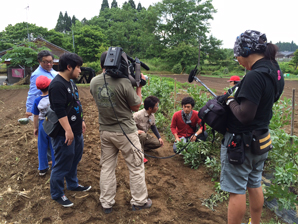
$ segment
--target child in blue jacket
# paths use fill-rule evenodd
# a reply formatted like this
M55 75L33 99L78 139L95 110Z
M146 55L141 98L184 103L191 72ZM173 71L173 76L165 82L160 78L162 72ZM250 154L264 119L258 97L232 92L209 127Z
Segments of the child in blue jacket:
M42 91L42 95L41 95L35 99L33 106L31 111L34 116L34 135L39 137L38 138L38 152L39 168L38 168L40 176L44 176L47 172L49 169L47 155L47 151L48 147L50 147L52 156L52 168L55 164L54 152L53 150L50 138L45 132L42 125L45 118L45 115L50 105L48 93L48 88L51 81L50 79L45 76L39 76L36 80L36 87Z

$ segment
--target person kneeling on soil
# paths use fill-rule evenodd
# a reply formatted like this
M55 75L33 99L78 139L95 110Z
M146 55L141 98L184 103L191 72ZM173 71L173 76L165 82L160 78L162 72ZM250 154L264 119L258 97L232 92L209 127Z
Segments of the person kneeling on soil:
M138 134L142 148L145 151L150 151L157 148L161 147L164 143L156 127L155 122L155 118L154 114L158 110L159 104L159 100L157 97L153 96L148 96L144 101L144 109L141 110L133 114L134 119L136 123L136 125L138 129ZM154 134L155 134L156 138L155 138L151 135L147 133L149 129L149 126Z
M51 142L50 138L45 132L42 125L44 121L46 113L47 112L50 105L48 93L48 88L51 82L51 79L50 79L45 76L39 76L36 80L36 85L37 89L41 90L42 94L38 97L34 101L31 113L34 115L33 122L34 120L34 135L38 137L38 152L39 168L38 168L40 176L44 176L47 172L49 169L48 163L47 152L48 147L49 147L51 151L52 161L52 168L55 164L54 153Z
M177 152L177 148L176 144L177 142L182 140L185 142L191 141L194 142L199 140L206 141L208 135L206 131L203 132L203 125L202 127L201 124L201 120L198 116L198 111L192 109L194 108L195 102L193 98L191 97L186 97L181 100L182 110L180 111L175 112L172 118L171 127L171 131L175 138L175 142L173 146L173 149L175 153ZM201 127L198 129L197 131L197 127ZM205 130L207 128L205 127L204 127Z

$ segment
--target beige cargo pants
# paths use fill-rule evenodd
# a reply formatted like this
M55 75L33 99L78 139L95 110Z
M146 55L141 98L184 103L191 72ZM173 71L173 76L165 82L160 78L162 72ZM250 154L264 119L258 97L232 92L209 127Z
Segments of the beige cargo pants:
M144 155L132 146L125 136L121 133L110 132L106 131L100 131L101 147L101 155L100 164L101 168L100 181L100 200L102 207L107 208L111 208L115 203L114 199L116 195L116 179L115 170L117 163L117 158L119 150L120 150L129 170L130 182L130 189L132 198L130 203L133 205L142 206L147 202L148 194L146 185L145 180L145 174L144 165L143 161ZM141 145L138 137L138 133L136 131L135 133L127 134L128 137L131 141L137 148L141 150Z
M148 151L161 147L159 140L155 137L154 137L151 135L147 133L142 133L138 135L139 137L142 148L144 151Z

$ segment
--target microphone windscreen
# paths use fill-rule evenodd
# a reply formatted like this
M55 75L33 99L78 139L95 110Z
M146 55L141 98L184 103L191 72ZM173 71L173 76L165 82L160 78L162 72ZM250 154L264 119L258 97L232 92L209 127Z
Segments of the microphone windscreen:
M144 69L149 70L151 69L147 66L147 65L142 62L140 62L141 65Z
M197 67L196 65L195 69L191 70L190 75L189 73L188 81L189 83L193 82L194 78L195 74L196 76L197 71Z

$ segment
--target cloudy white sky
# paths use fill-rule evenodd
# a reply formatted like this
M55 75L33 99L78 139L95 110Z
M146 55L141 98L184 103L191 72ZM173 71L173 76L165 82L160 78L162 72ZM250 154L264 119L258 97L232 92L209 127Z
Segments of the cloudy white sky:
M210 21L210 34L223 41L223 48L232 48L236 37L247 29L254 29L266 33L268 41L275 43L279 41L284 42L289 42L293 41L298 44L297 14L298 0L292 0L275 1L267 0L251 0L247 1L237 0L213 0L213 5L218 12L213 15L214 20ZM4 30L8 24L14 24L25 21L50 29L55 27L60 11L67 12L69 16L75 15L81 21L83 18L90 19L94 16L98 15L101 6L102 0L86 0L82 1L64 0L52 0L48 1L28 0L9 0L1 3L0 24L0 31ZM140 1L142 6L148 8L148 6L162 0L135 0L136 6ZM119 6L121 6L125 0L117 0ZM29 10L24 9L29 5ZM112 0L108 0L110 5Z

